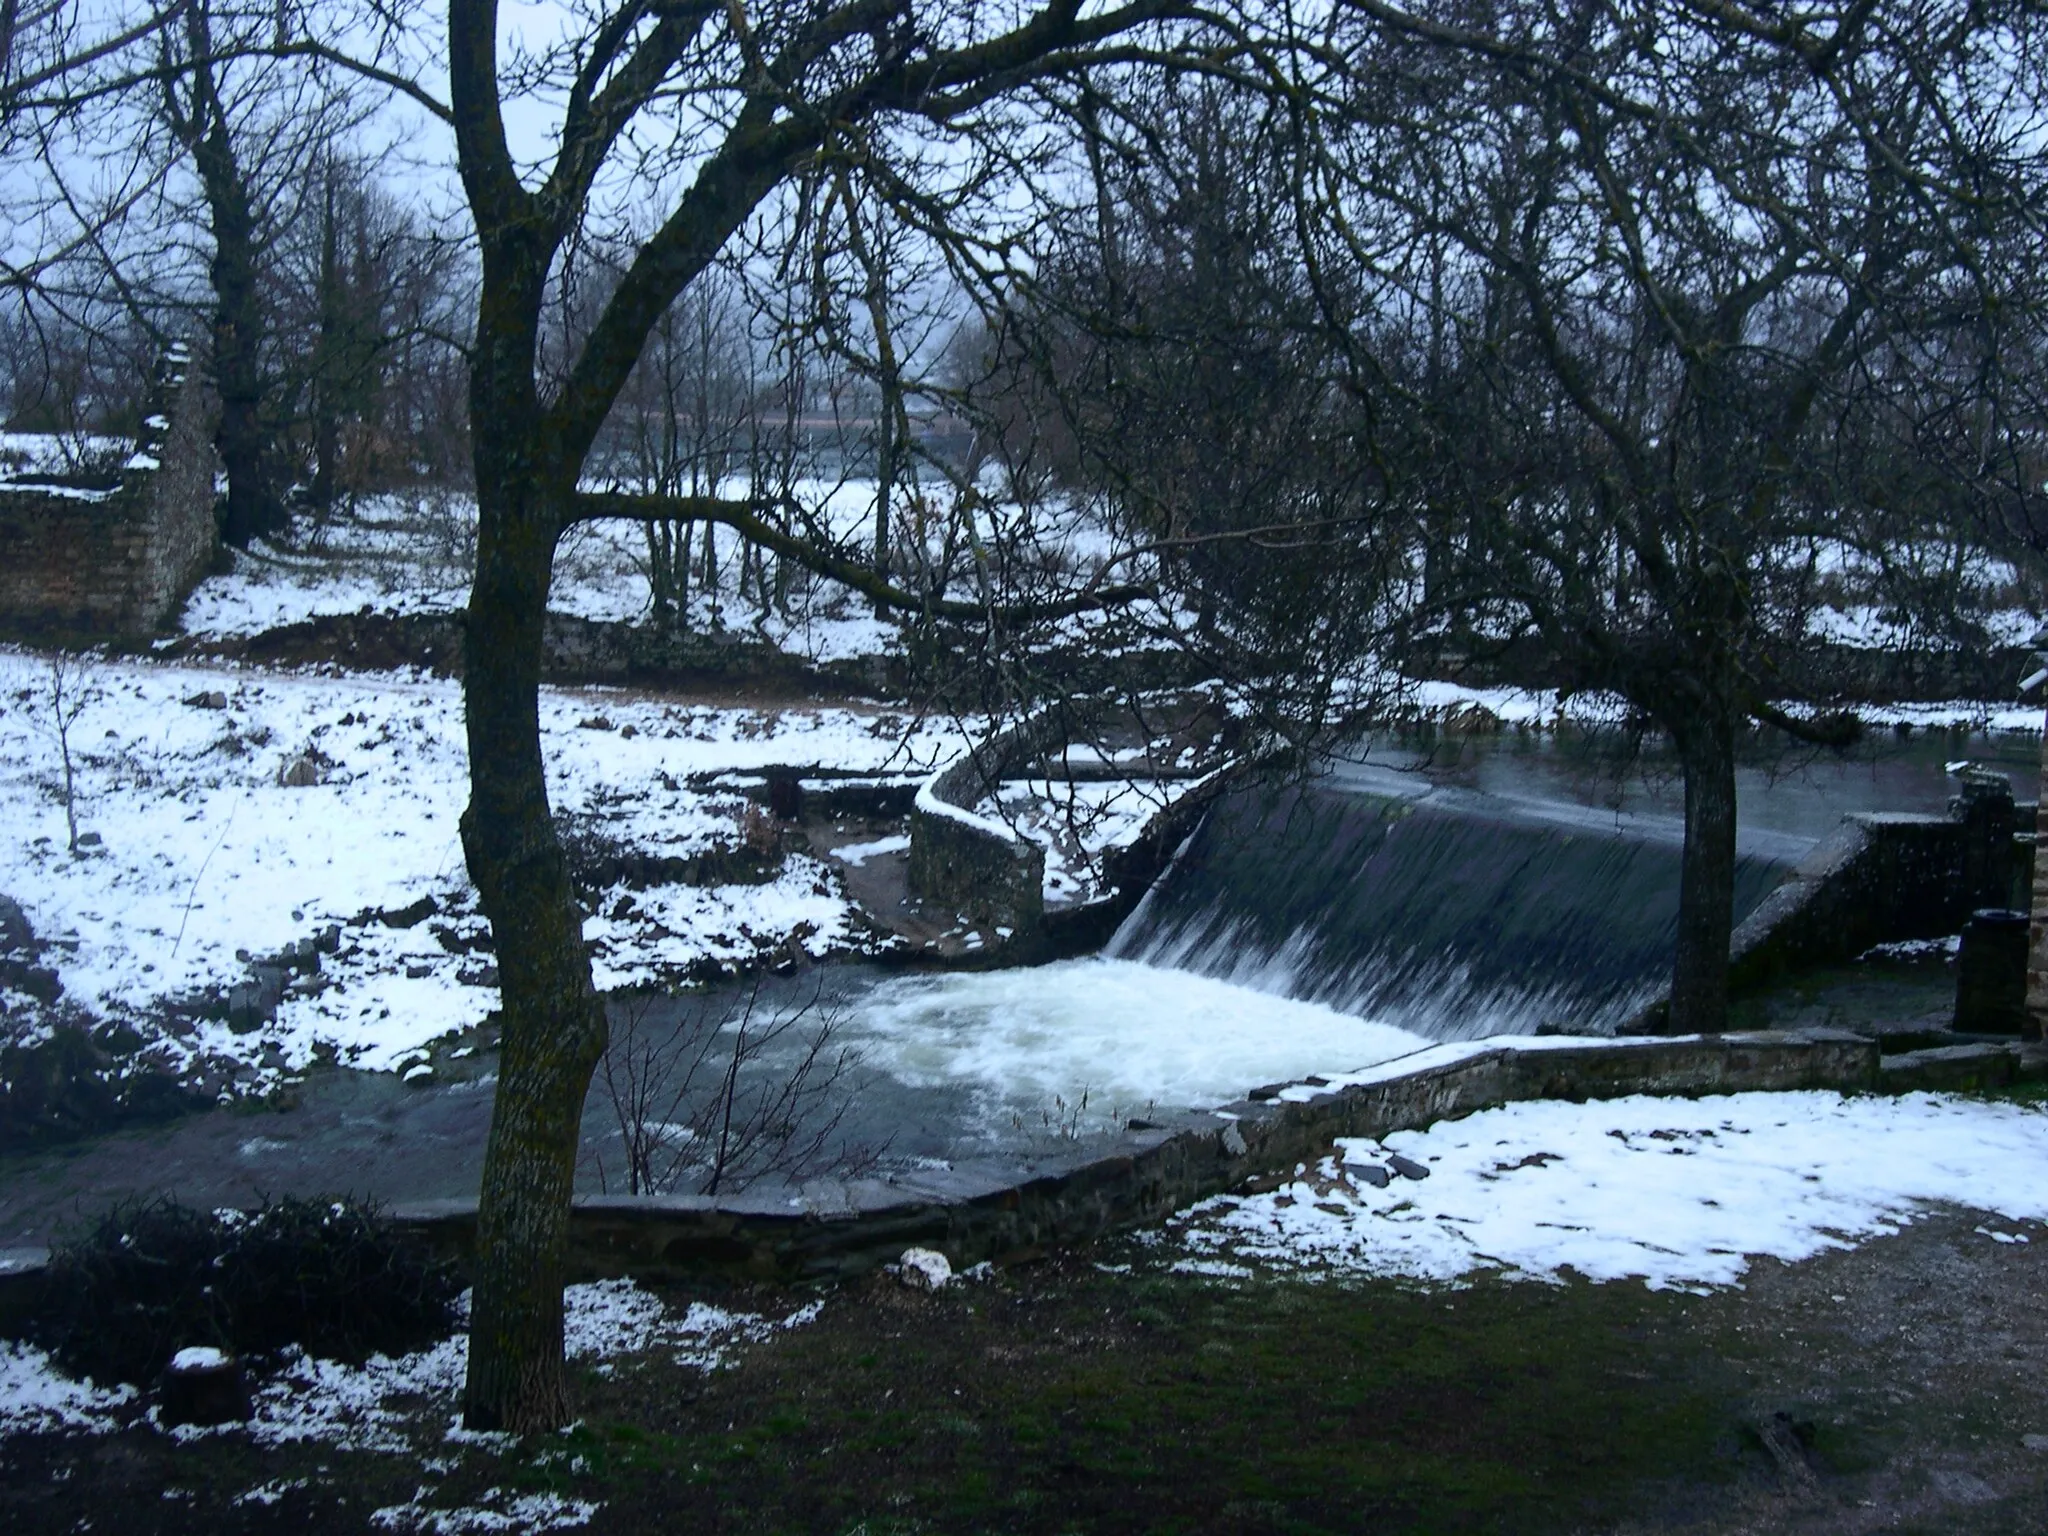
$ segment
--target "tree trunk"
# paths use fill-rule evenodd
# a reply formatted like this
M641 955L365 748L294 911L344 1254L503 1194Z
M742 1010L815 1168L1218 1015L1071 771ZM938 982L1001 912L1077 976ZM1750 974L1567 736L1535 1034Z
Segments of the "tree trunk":
M319 322L312 382L314 474L310 499L323 517L331 511L336 500L340 435L338 395L341 389L343 317L334 171L331 166L324 173L318 306Z
M580 916L549 806L541 758L537 703L546 601L559 518L544 484L520 483L526 452L507 433L491 433L479 443L479 536L476 579L469 605L465 685L472 796L461 823L465 853L496 939L503 1012L498 1085L480 1195L465 1420L470 1428L530 1432L558 1427L566 1418L562 1373L563 1268L582 1108L606 1038L606 1019L593 984Z
M1685 827L1676 948L1671 985L1670 1028L1675 1033L1714 1033L1727 1027L1729 950L1732 935L1736 846L1735 723L1728 711L1707 709L1672 727L1685 778Z
M221 411L217 443L228 486L221 536L230 544L245 547L252 538L275 532L285 524L283 509L269 480L267 436L262 418L264 387L261 360L263 322L254 216L248 192L225 125L216 118L192 151L206 196L215 249L209 272L214 295L213 363Z

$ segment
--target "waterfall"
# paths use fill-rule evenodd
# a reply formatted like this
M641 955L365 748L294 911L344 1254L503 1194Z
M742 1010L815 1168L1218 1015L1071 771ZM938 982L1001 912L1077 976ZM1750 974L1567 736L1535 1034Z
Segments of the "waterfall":
M1586 814L1583 809L1481 796L1403 797L1310 787L1244 793L1217 806L1110 944L1108 955L1215 978L1383 1021L1434 1038L1454 1040L1562 1024L1574 1030L1612 1029L1653 998L1667 979L1675 941L1680 851L1668 825ZM1738 922L1785 873L1785 860L1751 853L1737 860L1736 911Z

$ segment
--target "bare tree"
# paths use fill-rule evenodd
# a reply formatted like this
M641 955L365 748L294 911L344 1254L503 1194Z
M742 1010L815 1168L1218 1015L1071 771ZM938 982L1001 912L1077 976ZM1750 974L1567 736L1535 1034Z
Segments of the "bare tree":
M1803 691L1797 663L1829 573L1860 550L1879 562L1898 538L1953 538L1907 490L1936 468L1895 434L1889 467L1924 471L1881 481L1854 455L1952 335L2008 304L2032 302L1980 257L2025 232L2007 175L2042 81L2009 76L2006 114L1975 112L1970 81L2025 16L1924 5L1858 7L1820 23L1753 26L1745 11L1681 5L1622 15L1596 5L1480 13L1459 3L1400 12L1361 4L1382 42L1360 54L1309 199L1323 238L1388 300L1428 304L1452 323L1450 355L1433 364L1381 341L1371 356L1412 425L1410 457L1436 466L1416 494L1459 530L1416 626L1469 653L1533 635L1569 687L1618 693L1670 735L1686 774L1686 834L1670 1024L1681 1031L1724 1027L1735 846L1736 739L1752 719L1813 739L1841 741L1853 725L1779 707ZM1984 195L1950 195L1976 175Z
M470 379L480 533L465 675L472 792L461 826L469 864L500 945L504 1027L499 1087L483 1177L466 1416L473 1426L532 1430L562 1421L561 1281L579 1113L606 1038L572 887L549 809L536 716L542 632L554 545L566 528L587 517L664 518L727 525L763 549L894 605L931 606L884 581L793 512L744 500L641 496L580 490L594 444L663 314L776 199L869 127L1010 151L999 135L1012 103L1040 79L1072 75L1115 50L1174 49L1178 37L1160 23L1192 12L1146 0L1087 13L1067 2L1019 12L870 3L667 8L632 1L588 12L545 60L501 61L495 4L456 0L450 11L451 116L482 257L482 287ZM552 275L587 217L600 179L639 155L643 194L662 187L669 213L638 249L554 391L544 392L537 354ZM509 80L555 70L564 105L558 148L529 176L513 160L502 113ZM647 113L665 114L657 152L631 134ZM958 617L986 623L990 605L961 603ZM888 141L864 135L870 163ZM1082 608L1105 600L1099 589L1073 599Z

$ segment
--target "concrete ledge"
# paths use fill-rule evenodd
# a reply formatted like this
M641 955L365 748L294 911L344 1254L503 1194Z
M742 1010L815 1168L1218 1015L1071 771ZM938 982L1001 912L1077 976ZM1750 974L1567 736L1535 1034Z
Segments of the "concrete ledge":
M1608 1041L1559 1038L1495 1040L1438 1046L1367 1072L1279 1086L1213 1111L1182 1112L1134 1127L1025 1172L980 1165L880 1179L818 1181L793 1197L579 1197L572 1220L570 1278L673 1278L710 1268L763 1277L832 1278L872 1269L914 1245L942 1249L956 1265L1009 1261L1156 1221L1257 1174L1280 1171L1320 1155L1340 1136L1380 1136L1528 1098L1595 1100L1641 1093L1679 1095L1790 1089L1870 1090L1880 1085L1877 1043L1842 1031L1796 1031L1748 1035ZM443 1252L459 1260L474 1239L474 1201L401 1208L393 1215Z
M1899 1093L1917 1090L1944 1091L1984 1091L2009 1085L2021 1075L2022 1061L2018 1043L1973 1043L1917 1050L1884 1057L1879 1071L1883 1092Z

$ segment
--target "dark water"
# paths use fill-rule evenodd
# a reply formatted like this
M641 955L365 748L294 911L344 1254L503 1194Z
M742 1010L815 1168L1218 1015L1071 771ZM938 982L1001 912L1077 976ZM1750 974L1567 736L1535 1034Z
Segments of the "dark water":
M1305 789L1241 797L1217 809L1114 943L1120 957L1330 1005L1442 1038L1618 1020L1661 984L1674 932L1682 786L1655 757L1621 764L1607 744L1507 736L1490 741L1379 740ZM263 1194L353 1192L395 1203L475 1193L494 1086L489 1058L470 1058L430 1085L402 1085L392 1076L331 1069L312 1076L292 1110L223 1111L0 1161L0 1248L45 1242L121 1197L169 1192L198 1205L248 1204ZM914 1043L861 1024L890 980L869 966L830 966L767 986L764 1009L836 1011L867 1060L834 1087L839 1142L887 1169L986 1161L1014 1169L1073 1144L1056 1108L1004 1099L1026 1068L1078 1046L1014 1036L979 1069L943 1083L888 1072L918 1054ZM1745 911L1851 810L1940 810L1955 787L1943 763L1966 756L2012 769L2020 797L2033 798L2036 738L1942 736L1890 743L1850 760L1760 756L1742 768L1738 909ZM581 1188L622 1188L618 1099L600 1077L585 1112ZM1129 1029L1070 966L1060 994L1077 1036ZM812 1025L809 1017L760 1062L765 1079L785 1070ZM639 1017L657 1031L697 1004L659 999ZM1280 1028L1281 1011L1249 1008L1242 1029ZM691 1104L659 1103L656 1118L692 1118Z
M1115 956L1220 978L1372 1017L1437 1038L1462 1038L1558 1025L1610 1029L1653 998L1666 980L1675 942L1684 785L1667 757L1622 754L1613 740L1510 736L1478 739L1376 738L1305 787L1245 792L1217 807L1109 948ZM1737 921L1849 813L1868 810L1941 810L1956 787L1945 766L1961 757L2010 770L2019 794L2032 797L2036 747L2028 737L1887 737L1851 756L1754 749L1738 771Z

